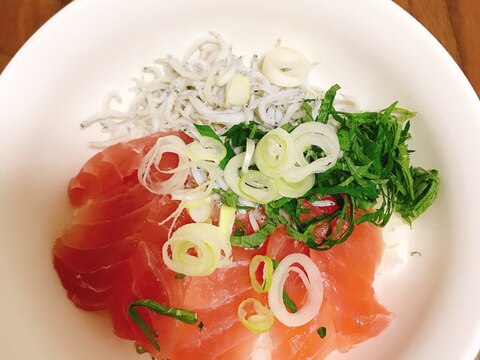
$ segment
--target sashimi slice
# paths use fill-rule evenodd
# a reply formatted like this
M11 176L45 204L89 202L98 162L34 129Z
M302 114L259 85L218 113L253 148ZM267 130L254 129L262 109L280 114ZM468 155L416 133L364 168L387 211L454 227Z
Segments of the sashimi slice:
M128 260L133 254L140 239L147 240L165 241L172 221L163 225L159 224L178 207L178 202L171 200L169 196L159 196L151 193L140 185L136 176L137 168L145 153L149 150L159 136L169 135L166 133L154 135L127 143L121 143L110 147L90 159L70 183L69 194L72 204L83 204L54 246L54 265L70 298L80 307L87 309L99 309L105 306L113 290L124 278ZM168 168L176 167L177 161L175 155L167 153L162 159L161 166ZM191 221L187 215L181 214L178 227L184 221ZM185 142L192 141L188 136L179 134ZM83 184L80 189L71 184ZM83 178L89 179L86 183Z
M185 285L185 293L182 306L186 308L194 310L216 308L231 300L234 297L251 289L251 285L248 270L249 262L236 262L219 269L210 275L205 277L192 277L188 285Z
M250 338L260 336L246 328L238 319L237 314L238 307L242 301L248 298L256 298L263 304L267 304L266 295L258 294L251 290L249 290L227 300L221 306L208 309L196 310L199 320L203 322L204 326L200 332L191 326L184 324L179 324L180 331L179 338L171 358L176 359L212 359L220 355L227 350L237 346L244 341Z
M335 327L338 333L337 340L337 346L340 351L347 351L354 345L377 335L386 328L393 318L389 311L376 300L373 284L376 269L381 260L384 247L380 229L368 223L363 223L356 226L352 234L347 241L334 247L327 251L317 251L311 250L310 254L324 276L324 296L336 309L334 317Z
M95 201L89 201L76 211L75 215L71 222L72 223L84 224L97 223L101 221L110 220L123 216L135 210L144 206L154 199L156 195L150 192L136 181L126 183L122 186L118 187L107 196L96 198Z
M109 193L112 188L122 184L126 178L135 175L142 160L145 155L155 143L159 137L170 135L175 135L180 137L186 143L191 142L191 138L186 135L182 132L167 132L163 133L158 133L126 143L119 143L109 147L91 158L82 168L77 175L71 180L68 188L68 192L71 204L75 206L83 205L89 199L95 198L105 193ZM163 170L174 168L178 162L178 156L169 153L160 161L159 168Z
M54 248L54 256L70 267L72 269L80 273L91 273L117 264L129 258L135 250L138 244L138 238L137 234L132 236L129 236L112 243L109 246L86 250L80 250L66 246L62 241L57 241Z
M54 260L54 266L58 273L62 273L62 279L83 288L89 289L96 292L105 292L113 288L120 279L127 260L91 273L81 273L72 269L60 259L56 257Z
M273 348L272 359L294 359L298 360L311 359L323 359L336 348L336 331L333 319L335 312L335 308L325 299L317 316L305 325L294 327L288 327L277 321L275 323L270 332ZM327 332L326 336L322 339L317 331L321 327L325 327Z
M192 221L187 212L183 210L177 218L164 221L178 208L179 202L172 200L170 196L152 194L138 183L137 172L141 160L158 138L167 134L155 135L110 147L90 159L70 183L69 194L71 203L78 207L75 215L54 247L54 265L70 298L77 306L87 310L97 310L107 308L111 315L115 333L119 336L130 339L159 359L247 359L260 353L271 354L271 359L323 359L336 348L344 352L355 344L379 333L391 320L391 314L376 301L372 284L383 249L379 232L371 225L358 225L351 238L344 243L324 252L310 250L304 243L296 241L287 235L285 226L279 227L260 248L254 250L233 247L233 263L202 277L182 277L166 267L162 255L162 246L177 228ZM265 254L279 261L291 253L309 254L316 263L325 281L325 297L318 314L307 324L293 328L285 326L277 320L268 333L258 334L247 329L237 318L238 305L247 298L255 298L268 307L267 294L252 291L248 270L250 260L257 254ZM191 325L172 318L160 315L144 307L135 308L144 321L157 333L160 350L156 350L128 312L129 304L140 299L148 299L167 306L194 311L203 326ZM303 304L307 295L303 283L294 274L289 276L284 289L300 308ZM237 226L247 234L254 233L250 214L259 227L267 220L262 209L237 215ZM306 203L301 206L310 211L303 219L332 212L337 208L322 198L323 203L315 204ZM176 155L166 153L159 164L161 169L173 169L179 161ZM317 332L320 326L327 328L327 335L322 339ZM179 133L186 143L192 140ZM166 178L171 175L157 174Z
M309 249L305 243L297 241L289 236L287 234L287 228L284 226L279 226L269 237L266 251L266 255L275 260L280 261L289 254L294 253L300 253L308 255L309 253Z
M63 286L67 291L67 296L76 306L85 310L93 311L94 310L100 310L104 309L109 300L111 296L111 291L101 292L97 292L90 289L79 286L75 283L71 283L68 279L61 278L61 282Z

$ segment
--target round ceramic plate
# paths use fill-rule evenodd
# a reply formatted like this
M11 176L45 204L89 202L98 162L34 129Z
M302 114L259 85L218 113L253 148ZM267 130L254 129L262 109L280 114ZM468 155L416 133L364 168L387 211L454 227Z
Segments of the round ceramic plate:
M66 196L67 182L94 151L87 147L87 140L97 135L94 131L81 132L78 125L86 117L100 108L103 95L112 88L127 93L132 75L138 75L143 66L168 53L180 56L193 39L211 30L219 32L232 42L236 54L264 53L281 36L284 45L299 49L318 64L310 78L311 82L325 88L339 82L343 92L354 96L364 109L381 109L397 99L401 106L417 111L418 115L413 121L413 147L419 151L413 158L415 165L439 169L443 181L438 200L432 208L418 220L407 234L404 245L407 252L420 252L422 256L410 256L399 266L381 272L375 284L379 299L396 315L396 320L379 336L357 347L347 354L332 354L331 359L473 359L480 345L480 288L477 283L480 270L480 245L477 234L480 174L478 166L480 105L470 85L454 62L428 32L392 2L384 0L280 0L272 1L176 0L80 0L72 3L46 24L21 50L3 73L0 80L1 225L0 252L0 304L2 308L0 327L0 346L3 358L22 359L27 355L36 359L137 359L132 343L114 337L107 314L82 312L69 302L51 265L51 247L71 215Z

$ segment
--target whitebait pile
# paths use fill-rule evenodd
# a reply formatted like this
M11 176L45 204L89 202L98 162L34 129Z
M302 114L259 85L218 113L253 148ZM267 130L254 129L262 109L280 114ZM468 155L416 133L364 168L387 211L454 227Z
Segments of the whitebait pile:
M282 47L279 40L273 49L266 53L261 64L258 56L254 56L249 66L245 66L243 57L232 54L232 46L219 34L213 32L194 42L185 53L182 60L170 56L154 61L159 66L145 66L141 77L133 79L136 85L133 89L136 95L125 112L116 110L113 102L122 103L121 96L115 91L107 94L104 100L102 110L84 121L80 126L87 127L95 123L100 123L104 132L110 135L108 140L91 142L93 147L105 147L120 141L126 141L145 136L158 131L183 130L195 136L194 123L214 125L216 131L221 134L232 125L253 120L269 129L297 121L306 115L301 105L303 99L321 99L324 91L316 87L306 85L306 79L313 66L302 54L293 49ZM348 98L344 97L334 103L338 109L355 110L357 105ZM318 111L318 107L312 111Z

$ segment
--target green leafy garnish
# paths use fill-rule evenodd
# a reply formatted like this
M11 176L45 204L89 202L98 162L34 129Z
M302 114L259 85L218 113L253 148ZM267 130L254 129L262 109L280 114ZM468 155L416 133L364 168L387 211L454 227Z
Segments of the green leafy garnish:
M175 275L175 279L183 279L187 276L184 274L180 273L176 273Z
M221 135L226 137L230 143L232 147L240 147L246 145L247 139L258 140L262 138L266 133L266 131L261 130L256 122L252 121L246 123L241 123L233 126L226 132Z
M280 263L281 262L275 259L271 258L273 266L274 271L276 268L277 268Z
M206 125L203 125L195 124L196 129L199 131L200 135L213 138L223 143L227 152L227 153L224 158L220 161L219 166L222 170L224 169L230 159L235 156L235 153L232 148L228 142L223 142L221 139L210 126Z
M226 205L230 207L237 207L237 204L239 196L234 192L230 189L227 189L226 191L219 189L217 189L213 188L212 191L220 196L221 202Z
M315 250L327 250L333 246L344 241L349 237L353 230L354 224L354 215L352 211L353 205L351 197L338 195L333 196L340 209L332 213L314 217L304 221L300 221L300 215L308 211L300 206L305 199L309 200L313 202L313 199L303 198L296 199L290 198L284 198L276 202L272 202L266 205L265 209L267 216L278 224L284 224L287 228L287 234L295 239L306 243L306 245ZM289 220L280 214L280 209L283 209L290 217L295 225L290 224ZM317 236L314 234L320 230L323 234L321 242L317 242Z
M318 335L323 339L327 334L327 329L324 327L320 327L317 331Z
M286 225L288 235L316 250L326 250L346 240L352 232L355 224L369 222L382 227L386 225L395 211L410 224L428 208L436 198L440 182L438 171L410 166L410 150L407 145L410 135L410 120L416 113L398 107L396 101L382 111L353 113L337 111L333 105L339 86L334 84L326 93L319 107L318 115L314 118L313 111L315 100L305 99L301 105L306 114L299 122L312 121L325 123L334 119L338 124L338 137L342 154L334 166L322 173L316 174L314 187L302 197L297 199L283 198L265 205L265 211L269 219L266 227L262 228L258 235L234 236L231 244L246 247L259 247L269 234L279 225ZM334 212L320 216L311 217L301 222L301 214L309 211L301 207L305 200L310 203L328 195L334 198L338 208ZM251 122L247 125L241 125L236 129L244 131L243 135L236 135L233 130L229 135L234 137L232 144L242 146L254 127ZM304 155L312 161L323 156L322 149L313 146L305 149ZM290 125L288 131L292 130L296 125Z
M399 193L396 209L395 209L407 222L411 223L426 210L435 199L437 195L438 191L439 178L438 171L434 170L427 171L421 168L410 168L413 181L413 198Z
M257 248L261 246L266 240L268 235L272 233L276 229L278 225L273 221L269 219L258 231L250 235L234 235L230 237L230 241L232 246L237 246L247 248Z
M204 325L204 324L205 323L202 322L198 323L197 327L198 326L201 332L202 328L203 330Z
M197 314L187 310L175 308L171 308L149 299L140 299L131 303L128 308L128 314L143 332L152 345L158 350L161 348L154 338L158 338L158 334L149 326L146 323L138 313L136 309L138 307L144 307L160 315L171 317L185 323L195 325L198 321Z
M283 290L283 300L284 304L288 310L289 310L293 313L296 313L298 310L298 308L294 302L289 296L285 290Z
M330 88L325 94L321 104L317 118L314 120L323 123L327 123L330 114L336 111L335 110L333 106L333 104L337 91L341 88L338 84L336 84Z

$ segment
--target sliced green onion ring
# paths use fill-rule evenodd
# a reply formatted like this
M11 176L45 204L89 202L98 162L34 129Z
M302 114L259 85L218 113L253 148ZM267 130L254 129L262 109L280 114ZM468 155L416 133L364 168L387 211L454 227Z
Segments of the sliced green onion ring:
M203 276L211 274L214 270L231 262L231 247L228 236L218 227L207 223L194 223L182 226L176 230L168 241L163 245L162 252L163 259L167 267L176 272L192 276ZM171 258L169 255L169 249L171 252Z
M212 161L218 163L227 155L227 151L223 143L220 141L211 137L205 136L200 136L198 140L192 142L188 146L187 154L192 161L203 160Z
M272 201L276 199L278 194L278 190L276 184L273 179L267 176L263 173L259 171L255 170L250 170L241 177L240 181L238 186L242 196L252 200L257 203L264 204Z
M291 133L294 143L294 156L296 163L294 167L283 176L286 181L291 182L299 182L311 174L320 173L324 172L334 166L340 155L340 147L337 134L334 127L327 124L316 122L308 122L300 125ZM306 159L303 151L310 146L316 146L322 149L326 155L310 163Z
M240 303L237 314L239 319L242 324L250 330L257 333L262 333L266 332L270 329L274 322L274 315L268 308L263 305L257 300L253 298L248 298ZM253 305L254 309L256 313L251 315L247 317L247 312L244 308L249 305Z
M246 142L246 146L245 157L242 166L242 170L244 173L248 171L251 164L255 149L255 142L251 139L247 139Z
M262 67L262 73L275 85L286 87L292 87L304 84L309 73L312 67L310 63L304 55L295 49L279 46L268 51L265 55Z
M169 136L159 137L154 145L144 157L138 168L138 175L139 183L151 192L157 194L169 194L176 190L183 188L184 184L188 177L189 171L185 165L188 163L187 148L184 142L180 137L173 135L167 135ZM178 165L175 169L163 171L159 169L159 163L165 153L174 153L179 157ZM152 170L166 174L174 174L167 180L157 180L151 174Z
M295 198L301 197L311 189L315 183L315 174L311 174L298 182L289 182L282 178L276 179L276 182L279 194L284 197Z
M239 188L239 184L240 180L239 171L242 168L246 153L244 152L237 155L230 159L226 166L224 170L224 179L229 188L238 195L243 196Z
M272 284L268 296L268 300L271 310L277 319L285 325L293 327L304 325L314 318L319 311L323 298L323 282L319 270L310 257L304 254L294 253L287 256L280 262L273 275ZM285 306L283 298L284 292L284 286L290 272L296 272L304 284L308 294L307 302L295 313L288 312ZM304 271L293 264L297 263L303 267Z
M269 177L276 178L280 177L294 165L295 160L293 151L294 149L294 143L291 134L281 128L277 128L269 132L261 138L256 147L254 157L255 163L260 171Z
M273 272L273 263L271 258L267 256L261 255L255 255L252 259L249 266L249 274L253 290L259 293L268 292L270 288L272 282ZM257 280L256 274L258 267L264 262L263 275L263 282L261 285Z

